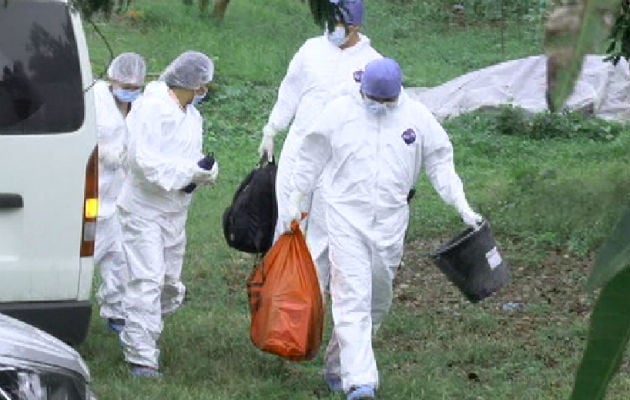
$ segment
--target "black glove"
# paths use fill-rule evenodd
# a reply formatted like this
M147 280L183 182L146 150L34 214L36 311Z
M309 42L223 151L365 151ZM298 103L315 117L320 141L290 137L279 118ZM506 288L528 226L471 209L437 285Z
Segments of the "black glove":
M209 153L205 157L198 161L198 166L203 169L208 170L212 169L213 166L215 161L214 154L213 152ZM183 188L181 190L189 194L193 192L196 188L196 184L191 182L191 183L186 186Z
M416 191L415 188L413 188L408 192L407 199L407 203L409 204L411 200L412 200L415 195Z

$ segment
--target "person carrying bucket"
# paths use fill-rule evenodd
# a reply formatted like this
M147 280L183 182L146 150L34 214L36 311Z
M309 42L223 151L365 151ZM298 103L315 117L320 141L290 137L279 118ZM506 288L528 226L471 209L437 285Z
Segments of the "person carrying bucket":
M345 391L348 400L374 399L379 382L377 368L372 346L372 338L391 306L393 294L392 283L403 254L404 237L409 218L408 194L415 185L421 170L425 171L431 183L444 202L453 206L467 225L475 227L483 221L482 217L471 209L465 195L462 182L454 168L452 145L447 134L426 107L402 93L402 72L397 62L389 57L368 62L361 79L360 90L331 101L315 124L308 129L300 147L292 178L293 191L284 214L289 216L283 223L287 225L294 219L300 219L302 199L313 191L321 174L326 177L323 188L326 208L330 266L330 289L332 301L333 331L325 356L325 379L332 391Z

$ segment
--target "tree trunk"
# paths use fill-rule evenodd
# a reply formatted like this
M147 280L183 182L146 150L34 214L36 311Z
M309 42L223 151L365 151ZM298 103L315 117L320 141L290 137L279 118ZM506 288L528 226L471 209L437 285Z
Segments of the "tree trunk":
M225 15L228 4L229 4L230 0L216 0L214 6L213 12L213 16L219 20L223 20L223 19Z
M199 0L199 5L200 15L204 16L207 15L208 12L209 0Z

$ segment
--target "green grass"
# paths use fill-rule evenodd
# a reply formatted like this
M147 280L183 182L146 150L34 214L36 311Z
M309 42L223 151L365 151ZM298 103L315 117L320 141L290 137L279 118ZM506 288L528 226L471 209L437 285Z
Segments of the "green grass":
M382 384L379 399L537 400L567 399L585 339L588 312L579 312L579 307L589 308L592 298L582 290L593 252L609 232L624 203L628 203L630 133L626 130L611 141L595 141L586 138L537 140L498 134L495 115L479 111L444 123L454 143L457 169L465 183L470 203L491 221L496 238L514 270L514 282L498 296L476 305L469 304L435 269L425 254L463 228L456 214L439 199L424 177L413 203L405 265L398 278L394 306L374 343ZM294 364L256 350L250 342L245 282L256 259L228 248L221 233L221 216L238 184L256 162L260 131L275 100L277 87L293 54L306 39L321 32L312 22L305 3L295 0L233 1L221 25L174 0L134 0L130 14L96 22L116 54L127 50L144 54L151 73L157 74L180 52L193 48L211 55L216 63L215 92L201 107L205 120L204 149L214 151L221 166L218 185L196 192L187 225L188 242L183 275L191 300L177 313L166 320L160 344L165 379L155 382L129 378L116 337L107 332L96 307L88 340L78 348L90 366L98 399L340 399L327 393L319 375L323 350L314 361ZM491 25L451 19L438 1L374 0L369 2L365 30L378 50L401 61L407 86L432 86L491 63L541 53L539 24L520 21ZM109 56L106 46L86 23L95 76L106 67ZM630 377L623 371L612 385L610 399L625 399L630 388ZM526 302L525 312L503 313L499 306L507 301ZM331 333L328 319L324 336Z

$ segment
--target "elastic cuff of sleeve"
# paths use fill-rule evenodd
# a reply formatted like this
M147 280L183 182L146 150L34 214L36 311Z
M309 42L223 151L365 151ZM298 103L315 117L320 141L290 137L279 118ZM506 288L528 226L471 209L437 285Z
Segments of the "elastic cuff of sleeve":
M269 122L263 129L263 135L266 136L274 137L277 133L277 132Z
M457 211L461 213L465 211L470 211L472 210L467 201L465 200L460 200L456 202L455 207L457 210Z

